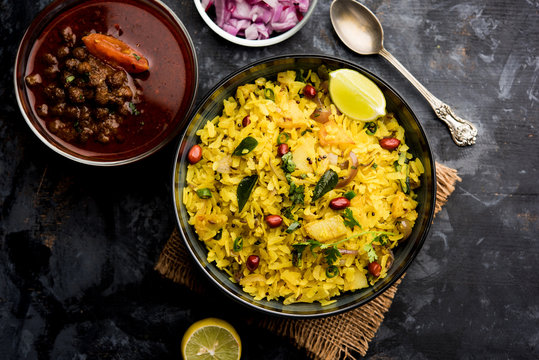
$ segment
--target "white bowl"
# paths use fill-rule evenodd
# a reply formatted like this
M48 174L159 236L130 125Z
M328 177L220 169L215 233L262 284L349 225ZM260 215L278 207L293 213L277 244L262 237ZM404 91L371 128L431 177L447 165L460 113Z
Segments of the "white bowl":
M201 0L194 0L194 4L200 15L207 25L216 33L225 39L236 44L251 47L260 47L273 45L281 42L289 38L300 30L305 25L312 13L318 0L311 0L308 11L304 15L303 19L300 21L292 28L276 36L261 40L251 40L231 35L221 28L209 17L201 3Z

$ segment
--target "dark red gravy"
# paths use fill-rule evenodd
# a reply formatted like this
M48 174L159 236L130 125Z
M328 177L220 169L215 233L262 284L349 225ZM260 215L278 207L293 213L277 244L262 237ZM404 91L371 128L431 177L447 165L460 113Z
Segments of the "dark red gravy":
M63 43L59 31L69 25L78 39L90 31L111 35L123 41L132 47L137 49L149 60L150 70L140 74L129 74L136 87L142 90L142 102L137 105L138 115L128 115L120 129L124 140L120 142L115 141L105 144L91 140L84 143L67 143L46 130L58 142L70 150L88 157L97 157L109 160L125 158L142 154L156 146L167 137L171 127L177 127L190 106L190 93L195 86L191 76L194 70L185 46L179 45L187 43L185 38L175 34L156 9L133 1L121 2L94 1L76 6L60 14L47 26L32 48L25 75L42 72L46 67L40 59L46 54L54 51ZM34 112L37 118L36 107L46 101L42 89L26 87L26 91ZM47 129L44 119L40 119L43 129Z

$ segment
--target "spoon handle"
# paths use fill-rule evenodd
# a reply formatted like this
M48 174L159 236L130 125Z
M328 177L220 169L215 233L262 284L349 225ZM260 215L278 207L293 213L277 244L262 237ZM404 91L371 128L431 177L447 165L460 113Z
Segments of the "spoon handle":
M431 93L390 53L383 47L378 53L398 69L416 88L425 98L429 103L440 120L442 120L448 127L455 143L460 146L473 145L476 141L477 129L472 123L457 116L453 111L450 106L440 100Z

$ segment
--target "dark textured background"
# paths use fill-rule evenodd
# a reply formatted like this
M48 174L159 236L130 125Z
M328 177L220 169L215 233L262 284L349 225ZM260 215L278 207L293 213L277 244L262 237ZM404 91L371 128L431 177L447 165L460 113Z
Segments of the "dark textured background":
M385 320L372 343L367 358L539 358L538 191L539 144L538 140L539 4L537 0L458 1L454 0L370 0L364 2L378 15L385 29L385 45L432 93L453 106L459 115L474 122L479 130L478 143L472 147L460 148L454 145L444 124L437 120L426 101L394 68L378 56L359 56L346 49L337 38L329 22L329 0L320 0L311 21L296 35L279 45L261 49L242 48L222 40L203 23L191 0L167 0L167 4L178 14L195 42L200 68L199 100L223 76L258 58L285 53L313 53L335 55L358 63L390 82L408 101L424 126L437 161L458 169L463 180L434 223L424 247L410 269ZM277 336L238 320L247 312L217 293L202 298L161 277L152 269L163 246L175 225L170 197L171 167L174 143L141 163L115 169L103 169L78 165L49 150L31 132L19 112L13 95L12 70L16 47L30 21L49 1L0 0L0 222L0 359L178 359L181 336L192 322L209 315L224 318L236 325L244 344L245 359L303 359L305 354Z

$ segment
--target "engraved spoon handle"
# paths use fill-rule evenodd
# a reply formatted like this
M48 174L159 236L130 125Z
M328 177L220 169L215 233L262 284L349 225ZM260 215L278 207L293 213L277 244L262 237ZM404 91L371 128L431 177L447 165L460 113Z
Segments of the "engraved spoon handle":
M448 127L455 143L460 146L472 145L475 144L477 133L477 129L472 123L457 116L448 105L443 102L436 97L421 84L397 59L384 48L379 51L379 54L398 69L416 88L425 98L429 103L440 120L442 120Z

